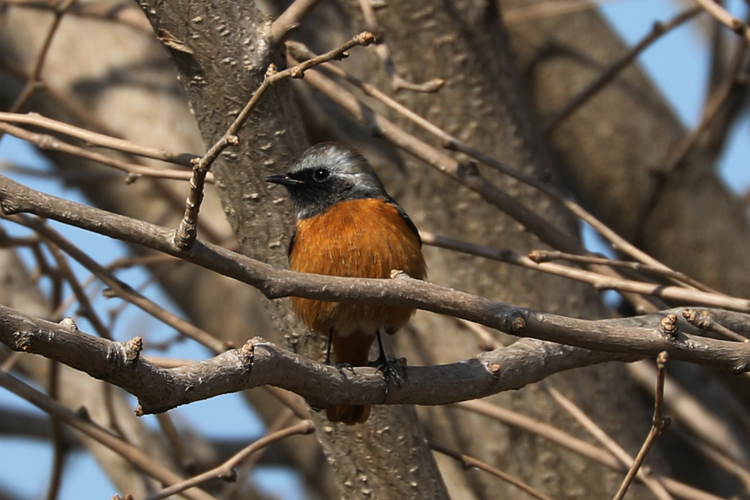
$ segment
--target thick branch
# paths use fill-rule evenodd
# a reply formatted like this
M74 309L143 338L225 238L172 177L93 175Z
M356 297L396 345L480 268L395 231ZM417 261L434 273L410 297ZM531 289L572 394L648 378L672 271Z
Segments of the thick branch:
M482 354L473 359L457 363L428 367L402 367L400 385L392 384L385 400L382 374L374 368L343 370L319 363L257 338L240 348L227 351L210 359L171 369L161 368L140 357L141 343L139 338L128 342L115 342L67 328L58 324L30 317L0 304L0 341L15 350L37 354L60 361L92 376L119 386L138 397L142 413L163 412L180 405L264 385L271 385L289 390L301 395L314 407L322 408L335 404L406 404L439 405L483 397L507 390L517 389L560 371L625 357L562 346L555 346L532 340L520 341L510 347Z

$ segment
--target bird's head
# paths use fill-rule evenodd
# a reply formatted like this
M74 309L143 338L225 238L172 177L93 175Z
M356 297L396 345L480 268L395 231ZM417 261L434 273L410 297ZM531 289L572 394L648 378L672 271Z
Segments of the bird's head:
M310 148L300 156L287 174L267 177L265 181L285 186L289 192L294 205L297 218L301 220L324 212L338 202L358 199L377 198L390 199L381 181L364 157L353 149L338 143L321 143Z

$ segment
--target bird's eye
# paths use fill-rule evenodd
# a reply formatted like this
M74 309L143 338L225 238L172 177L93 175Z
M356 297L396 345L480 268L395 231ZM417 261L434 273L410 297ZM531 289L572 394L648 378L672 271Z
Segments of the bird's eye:
M313 180L317 182L323 182L328 179L329 175L330 177L330 172L326 169L323 168L319 168L314 171L312 175Z

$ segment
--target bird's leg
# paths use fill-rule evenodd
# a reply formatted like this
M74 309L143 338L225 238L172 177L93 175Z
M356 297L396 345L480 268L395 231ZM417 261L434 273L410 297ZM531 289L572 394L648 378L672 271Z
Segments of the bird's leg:
M401 387L401 379L395 367L396 361L388 361L387 357L381 335L382 335L382 328L377 330L377 338L379 350L379 355L377 359L369 364L383 373L385 384L385 388L384 403L387 399L390 391L390 381L393 380L397 386Z
M381 335L382 329L378 329L377 334L376 334L379 350L379 355L377 359L372 363L374 367L380 368L388 364L388 361Z
M333 337L334 331L332 327L329 331L329 334L327 348L325 361L325 365L332 366L336 367L343 376L343 370L347 369L353 373L355 372L352 365L348 363L332 363L331 360Z
M332 327L329 331L329 332L325 362L326 365L331 365L332 339L333 341L333 329Z

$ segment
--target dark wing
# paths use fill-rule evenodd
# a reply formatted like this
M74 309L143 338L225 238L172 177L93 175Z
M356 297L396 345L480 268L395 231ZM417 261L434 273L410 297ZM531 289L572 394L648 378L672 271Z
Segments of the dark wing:
M288 257L291 256L295 242L296 235L297 231L295 227L288 246Z
M419 236L419 232L417 228L406 212L403 209L396 201L389 197L385 199L389 203L393 205L397 212L399 214L416 237L421 247L422 244L421 237Z

